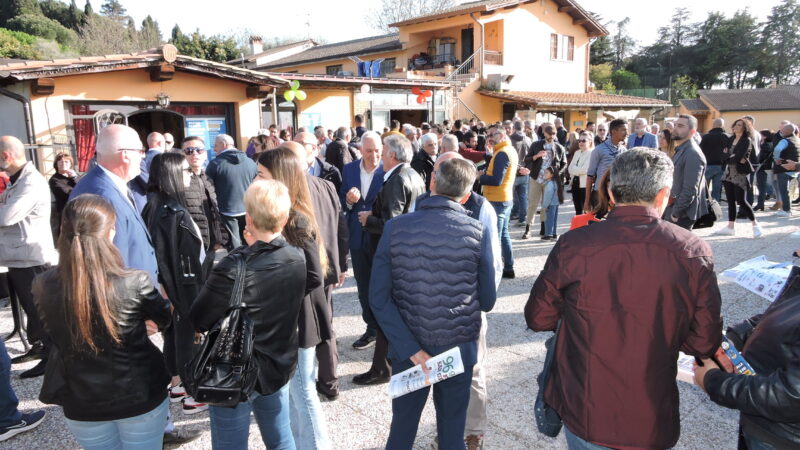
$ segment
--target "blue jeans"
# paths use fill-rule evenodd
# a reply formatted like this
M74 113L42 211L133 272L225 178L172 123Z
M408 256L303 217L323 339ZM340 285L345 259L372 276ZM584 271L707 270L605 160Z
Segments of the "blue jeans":
M772 171L757 171L756 174L756 183L758 190L758 196L757 207L763 208L765 200L767 195L773 195L773 185L770 178L771 178Z
M300 348L298 352L298 364L294 375L290 382L289 396L290 400L291 428L293 437L299 449L331 449L332 445L327 432L326 422L316 388L315 365L316 358L315 353L315 347L306 349Z
M525 223L527 214L528 200L528 176L517 176L514 182L513 189L513 204L512 215L516 215L519 223Z
M723 165L707 165L706 169L705 174L706 181L711 183L711 193L712 197L718 201L722 201L721 200L723 169Z
M581 438L574 434L564 425L563 430L564 430L567 443L568 450L600 450L607 449L610 447L605 447L600 445L589 442Z
M10 383L10 376L11 362L5 346L4 340L0 337L0 428L20 422L21 414L18 409L18 399Z
M433 398L436 414L436 423L440 449L465 449L464 436L473 370L473 366L466 366L464 373L440 382L433 385ZM416 437L421 415L425 406L431 387L427 386L419 390L404 395L392 400L392 419L389 436L385 448L389 450L406 450L412 448ZM392 362L392 373L399 373L411 367L412 363L408 360Z
M169 405L169 401L165 398L161 404L149 412L133 417L109 421L78 421L66 419L67 425L83 449L90 450L122 449L131 450L161 450Z
M559 204L547 206L547 212L545 226L545 236L556 236L558 210Z
M786 173L778 173L777 178L778 190L782 206L783 211L789 212L791 208L791 202L789 196L788 186L790 181L795 177Z
M498 232L500 239L501 249L504 265L504 270L513 270L514 264L511 241L509 231L509 225L510 213L512 206L512 202L507 201L505 202L490 202L494 208L497 216Z
M234 408L209 406L212 439L212 448L223 450L244 450L248 449L250 414L253 413L260 430L263 443L271 450L295 450L295 444L290 427L289 410L289 382L280 389L272 394L262 395L255 393L245 402L240 403Z

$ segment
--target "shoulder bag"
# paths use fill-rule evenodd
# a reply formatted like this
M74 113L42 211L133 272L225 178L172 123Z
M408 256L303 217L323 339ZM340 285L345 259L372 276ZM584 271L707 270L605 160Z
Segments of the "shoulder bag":
M237 277L235 281L227 313L204 337L199 351L186 366L186 379L184 383L186 390L196 401L214 406L234 407L239 403L246 400L254 390L258 373L258 368L252 358L254 338L254 323L244 310L245 306L242 301L246 268L244 257L240 254L236 254Z
M542 372L538 375L537 380L539 387L535 401L534 409L536 424L540 433L550 437L556 437L560 432L563 424L560 416L553 408L546 404L544 397L545 390L550 377L553 361L555 357L555 349L556 343L560 330L562 321L559 319L554 335L544 342L547 351Z

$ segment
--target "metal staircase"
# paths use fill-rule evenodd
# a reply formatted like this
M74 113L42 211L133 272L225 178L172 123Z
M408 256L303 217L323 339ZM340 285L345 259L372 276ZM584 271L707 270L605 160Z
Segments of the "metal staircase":
M453 112L453 119L467 119L474 118L480 121L480 117L460 99L460 94L464 88L481 76L483 57L483 47L480 47L457 68L444 79L451 84L449 109Z

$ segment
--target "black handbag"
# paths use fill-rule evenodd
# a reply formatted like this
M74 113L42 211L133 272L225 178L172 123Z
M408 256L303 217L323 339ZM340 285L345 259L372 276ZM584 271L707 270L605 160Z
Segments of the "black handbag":
M720 205L711 195L708 189L706 189L706 199L708 212L704 215L698 218L694 224L693 229L709 228L713 226L716 221L721 221L723 217L722 214L722 210Z
M544 366L541 373L537 377L537 382L539 387L535 401L534 409L536 424L540 433L550 437L556 437L560 432L563 424L560 416L553 408L546 404L544 397L544 393L549 380L553 362L555 355L555 347L561 326L561 320L559 320L554 335L544 342L547 350Z
M234 407L239 403L246 400L254 390L258 374L258 368L252 358L254 338L254 324L244 309L242 301L246 268L244 258L241 254L235 254L237 274L227 313L204 337L199 351L186 366L187 379L183 380L186 390L196 401L215 406Z

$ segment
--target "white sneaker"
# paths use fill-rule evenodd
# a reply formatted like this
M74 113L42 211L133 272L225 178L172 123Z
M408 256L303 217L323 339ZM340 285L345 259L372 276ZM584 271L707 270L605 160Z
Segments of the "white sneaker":
M716 235L727 235L734 236L735 234L735 228L731 228L726 226L718 230L713 234Z
M183 413L189 415L199 413L208 410L208 405L204 403L200 403L195 401L192 397L188 396L183 399Z
M788 212L783 210L778 210L774 215L778 217L789 217L792 215Z
M187 395L186 391L181 383L177 385L169 388L169 394L170 402L173 403L181 402Z
M763 236L763 232L760 226L757 225L753 227L753 238L756 239L760 238Z

